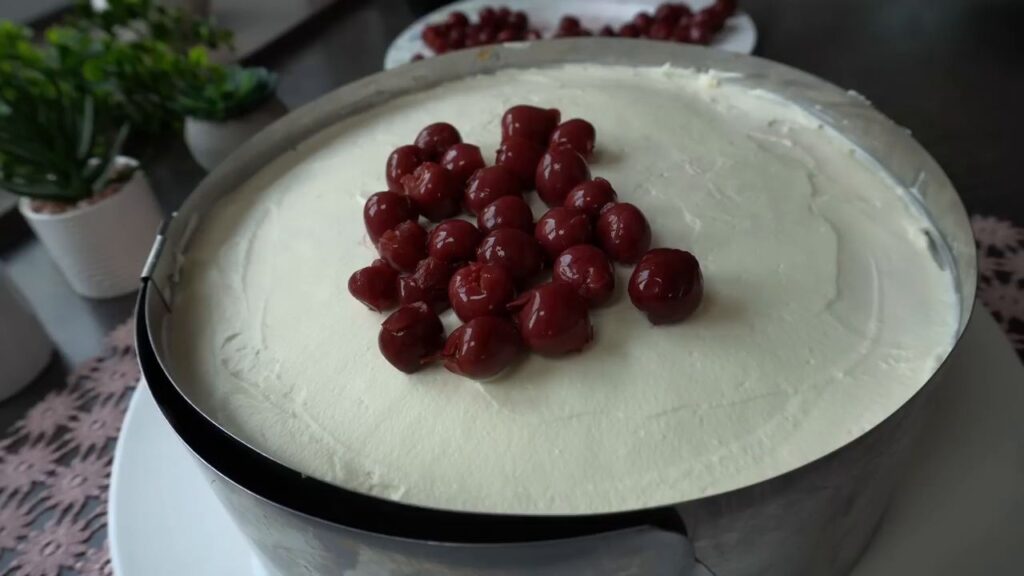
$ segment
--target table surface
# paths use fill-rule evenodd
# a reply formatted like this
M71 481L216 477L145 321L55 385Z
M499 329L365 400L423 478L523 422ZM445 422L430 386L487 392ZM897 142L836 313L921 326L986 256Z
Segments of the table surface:
M795 66L867 96L883 112L909 129L949 173L972 213L992 214L1019 221L1024 220L1024 201L1018 181L1019 136L1024 130L1024 39L1018 28L1024 19L1024 2L1007 0L791 0L785 3L768 0L743 0L742 7L752 15L759 29L757 55ZM388 42L417 17L443 3L429 0L342 0L282 39L247 59L280 72L280 100L294 109L343 84L380 70ZM40 245L11 214L0 225L0 258L30 300L56 344L60 354L35 385L0 406L0 430L5 428L66 376L69 367L100 352L102 336L132 313L133 296L95 302L75 295ZM165 143L145 166L165 210L178 206L204 175L179 140Z

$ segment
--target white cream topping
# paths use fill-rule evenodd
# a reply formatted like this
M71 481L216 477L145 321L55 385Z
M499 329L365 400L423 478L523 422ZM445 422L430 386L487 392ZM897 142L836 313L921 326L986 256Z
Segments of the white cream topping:
M350 489L420 505L502 513L593 513L667 504L741 487L791 470L842 446L883 420L919 390L951 348L958 318L952 281L930 255L924 230L930 226L874 164L809 114L771 94L742 87L722 76L675 69L574 65L469 78L393 101L328 129L258 173L206 215L185 255L172 323L172 360L194 401L239 438L301 472ZM706 299L696 315L683 324L653 328L624 295L630 269L619 266L617 296L609 307L593 311L596 339L584 353L560 359L529 357L497 380L482 384L452 375L439 366L408 376L390 367L376 349L381 316L367 310L346 293L347 277L376 257L362 226L361 209L367 196L384 188L384 163L388 153L433 121L450 121L492 160L503 110L519 102L561 108L564 118L582 117L596 124L599 150L591 171L610 180L623 200L637 204L651 220L655 245L685 248L700 258L706 282ZM536 217L544 210L532 195Z

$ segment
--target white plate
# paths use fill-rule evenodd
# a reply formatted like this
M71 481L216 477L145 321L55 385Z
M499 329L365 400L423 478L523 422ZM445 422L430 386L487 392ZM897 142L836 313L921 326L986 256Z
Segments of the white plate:
M925 443L917 453L876 538L852 576L963 576L977 574L1020 574L1024 563L1024 453L1024 428L1019 424L1024 410L1024 369L988 312L979 310L949 363L945 380L939 385ZM160 414L145 384L134 395L115 454L110 495L109 530L114 571L117 576L234 576L265 574L207 485L194 460Z
M444 6L417 20L394 39L389 47L385 57L384 68L391 69L409 62L417 52L429 57L433 53L421 40L421 32L427 25L443 21L453 11L463 11L475 21L477 12L483 7L500 5L527 12L532 27L537 28L546 38L552 34L562 16L569 14L578 16L583 26L595 31L605 24L609 24L616 28L630 20L640 11L653 12L661 2L636 0L564 0L556 2L549 0L462 0ZM733 52L749 54L753 52L757 38L756 26L750 16L740 10L728 20L724 29L715 36L710 46ZM714 0L688 0L688 4L695 11L712 4Z

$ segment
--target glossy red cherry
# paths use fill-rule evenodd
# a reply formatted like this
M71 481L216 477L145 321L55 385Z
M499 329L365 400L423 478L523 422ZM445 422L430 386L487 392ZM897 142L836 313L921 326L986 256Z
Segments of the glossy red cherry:
M641 35L646 35L654 22L652 15L646 12L639 12L634 17L632 23L637 29Z
M503 166L516 176L524 189L532 187L537 167L541 158L544 154L545 148L529 140L515 136L504 139L496 153L496 165Z
M569 192L563 206L583 211L595 222L602 208L606 205L617 201L617 193L606 179L598 177L579 184Z
M412 272L420 261L427 256L426 244L427 236L426 230L416 222L410 220L402 223L383 234L378 243L378 250L381 257L394 268L403 272Z
M441 122L432 124L422 129L415 139L414 143L421 151L425 160L433 162L440 160L446 151L451 147L462 142L461 136L456 128L450 124Z
M496 10L496 15L495 22L498 27L504 26L508 21L512 13L510 8L506 6L499 6Z
M714 6L717 12L726 17L732 16L738 10L738 4L737 0L715 0Z
M553 267L553 279L571 285L581 297L585 299L590 307L597 307L606 303L612 296L615 286L615 272L612 264L606 255L597 247L587 244L581 244L569 248L563 252L555 259Z
M566 15L561 18L556 29L556 34L573 35L581 30L582 28L580 20L574 16Z
M643 256L631 275L628 288L630 298L635 307L644 312L652 324L658 325L678 322L686 319L698 308L703 295L703 279L698 261L691 253L676 249L661 248L649 251Z
M637 38L641 36L641 31L636 25L631 23L628 23L622 26L621 26L618 32L618 36L626 38Z
M383 259L378 259L370 266L358 270L349 278L348 285L349 292L358 300L372 310L380 312L393 307L398 303L398 272L392 268Z
M677 24L672 36L673 41L681 43L690 43L691 33L692 17L687 16L680 19Z
M520 181L510 170L503 166L489 166L476 171L467 183L463 203L468 211L476 215L485 207L499 198L507 196L519 196L522 190Z
M419 262L411 275L399 278L399 302L404 305L422 301L428 304L435 311L439 313L449 307L447 292L448 284L452 274L452 264L428 256Z
M421 33L421 38L428 47L437 53L442 53L447 50L446 35L447 30L444 25L434 25L426 26Z
M510 321L504 318L486 316L476 318L457 328L448 338L442 353L446 369L456 374L478 380L484 380L495 377L511 365L523 353L523 344L518 328Z
M495 40L498 43L516 42L522 39L522 33L513 29L508 28L504 28L496 35Z
M425 57L422 53L418 52L412 56L411 61L411 62L415 62L420 61L425 59Z
M570 148L562 147L549 150L545 153L537 167L535 178L536 189L542 200L549 206L563 206L566 197L574 187L590 178L590 171L585 159L579 154Z
M695 24L691 24L689 31L689 42L693 44L702 45L709 45L713 37L713 32L706 26Z
M568 284L557 282L548 282L537 287L511 303L510 308L515 312L521 335L527 346L533 351L546 356L557 356L582 350L593 338L593 330L591 325L586 301Z
M568 120L559 125L552 134L549 144L550 149L562 146L568 146L586 159L592 156L594 149L596 137L596 132L594 126L585 120L576 118Z
M439 316L424 303L419 302L403 306L394 312L383 322L378 338L378 346L384 357L395 367L405 373L414 373L433 360L442 349L445 341L444 329Z
M721 30L724 26L725 21L727 17L717 10L713 6L699 11L694 15L691 23L693 27L698 27L706 29L712 34Z
M477 253L477 262L505 266L516 283L522 285L538 274L543 269L544 257L542 250L533 236L517 229L503 228L489 233L480 244Z
M480 148L474 145L465 143L459 143L449 148L442 157L441 165L451 173L460 186L465 186L470 177L478 170L485 167L485 163Z
M545 109L528 105L518 105L510 108L505 112L502 118L502 140L512 137L519 137L535 143L540 146L546 146L551 134L560 122L561 115L559 109Z
M586 214L573 208L559 206L550 209L537 221L534 234L537 241L550 258L554 258L570 247L580 244L585 244L590 241L592 233L590 220Z
M642 212L634 205L627 203L616 203L606 205L601 211L596 224L596 236L601 247L612 260L623 263L635 263L649 248L651 240L651 231L648 223Z
M363 215L364 223L368 234L372 242L376 244L382 235L388 230L407 220L416 220L418 216L412 201L408 197L388 191L372 194L364 206Z
M507 28L518 31L525 34L529 24L529 19L526 13L522 11L515 11L510 16L507 23Z
M469 24L469 18L464 12L458 11L453 11L446 16L445 24L450 28L466 28Z
M674 30L674 25L666 21L655 21L649 29L647 35L647 37L653 40L669 40Z
M502 316L507 314L507 304L511 302L515 296L514 281L509 271L503 266L491 264L471 263L455 272L448 285L448 299L457 316L464 322L480 316Z
M415 169L414 174L403 177L403 182L405 193L412 201L422 215L435 222L457 215L460 210L461 188L453 175L440 165L432 162L425 162Z
M615 30L609 25L604 25L598 31L597 35L603 37L612 37L616 36Z
M667 2L659 5L654 14L655 21L664 21L671 25L675 25L679 19L690 14L691 12L688 6L683 3L671 3Z
M473 260L483 234L471 223L460 219L450 219L440 223L430 232L427 244L429 255L434 258L454 264Z
M465 29L459 28L453 28L448 31L446 38L447 49L450 51L453 50L458 50L466 47L466 33Z
M402 185L402 178L407 175L411 175L415 170L419 166L423 163L424 159L419 148L412 145L405 145L396 149L389 155L386 165L386 179L389 190L404 194L404 188Z
M528 233L534 230L533 214L529 206L521 196L505 196L496 200L483 209L477 216L478 228L485 233L504 228L517 229Z
M478 21L483 25L492 25L496 23L497 19L497 13L495 9L491 7L487 6L478 11Z

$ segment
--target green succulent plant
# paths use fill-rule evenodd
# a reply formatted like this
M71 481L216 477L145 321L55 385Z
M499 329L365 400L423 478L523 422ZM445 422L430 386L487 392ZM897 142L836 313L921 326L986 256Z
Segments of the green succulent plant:
M101 87L94 93L89 78L100 56L89 49L83 50L49 44L41 47L33 44L28 30L7 22L0 22L0 187L20 195L70 204L88 198L104 189L113 175L114 163L128 132L128 124L119 118L107 104Z
M177 100L177 107L184 115L209 120L220 121L242 115L258 107L273 96L277 83L277 75L264 68L248 68L237 66L221 66L209 64L206 59L205 52L197 48L190 53L190 58L196 63L195 72L182 87Z

